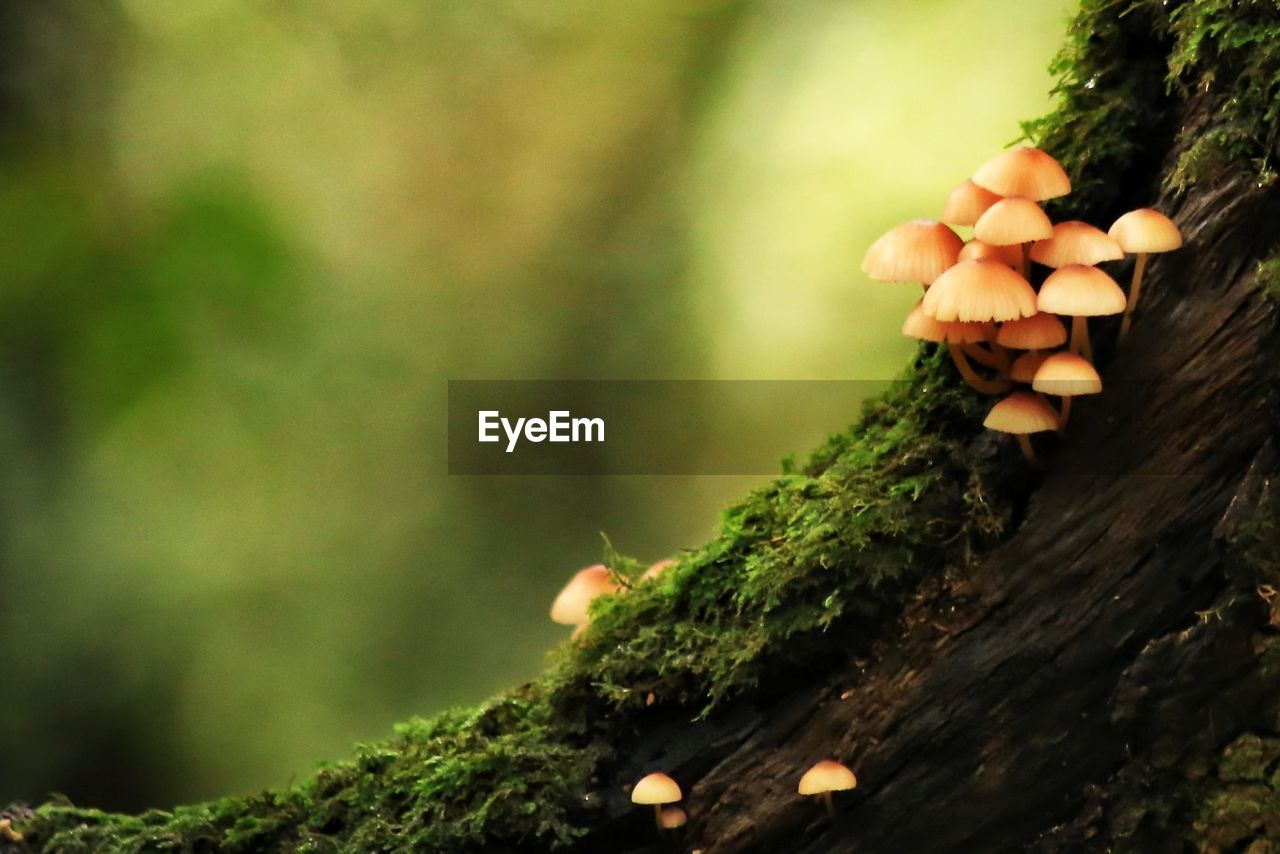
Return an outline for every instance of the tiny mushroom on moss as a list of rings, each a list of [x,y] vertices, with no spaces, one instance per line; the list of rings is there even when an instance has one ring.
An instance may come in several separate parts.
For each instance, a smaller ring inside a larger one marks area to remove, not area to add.
[[[851,790],[857,786],[857,778],[847,766],[833,760],[821,760],[814,765],[803,774],[798,784],[798,793],[803,796],[820,796],[829,816],[835,816],[831,792]]]
[[[1102,391],[1102,381],[1096,370],[1089,361],[1071,352],[1060,352],[1049,355],[1035,372],[1032,386],[1035,391],[1061,397],[1063,402],[1059,418],[1058,429],[1061,433],[1065,429],[1070,413],[1073,396],[1096,394]]]
[[[558,624],[577,626],[578,632],[590,622],[589,605],[598,596],[617,592],[619,588],[608,568],[601,563],[583,569],[576,573],[556,597],[550,611],[550,618]]]
[[[995,404],[984,420],[984,426],[991,430],[1014,435],[1024,456],[1032,466],[1039,468],[1041,464],[1031,444],[1030,434],[1057,430],[1060,414],[1041,396],[1032,392],[1016,391]]]
[[[951,191],[944,205],[941,218],[943,222],[960,226],[973,226],[984,212],[1001,199],[1000,195],[977,185],[971,180],[967,180]]]
[[[631,792],[631,799],[633,803],[653,806],[655,813],[655,823],[660,831],[664,829],[662,821],[663,805],[679,802],[683,796],[679,785],[669,776],[659,771],[649,774],[636,783]]]
[[[1131,316],[1139,298],[1142,281],[1149,254],[1166,252],[1181,248],[1183,241],[1179,229],[1169,218],[1157,211],[1148,208],[1131,211],[1123,215],[1112,224],[1108,234],[1118,242],[1125,252],[1137,255],[1126,306],[1119,333],[1121,341],[1126,336],[1131,322]]]
[[[641,576],[642,580],[654,579],[662,575],[668,569],[676,564],[675,559],[665,559],[653,563]]]
[[[1092,359],[1087,323],[1088,317],[1118,314],[1125,310],[1125,294],[1112,278],[1096,267],[1073,264],[1057,268],[1044,282],[1037,297],[1039,311],[1071,316],[1073,320],[1070,350]]]
[[[875,241],[868,249],[864,257],[861,269],[874,280],[888,282],[920,282],[927,288],[940,274],[954,264],[963,245],[961,238],[945,224],[929,220],[914,220],[891,229]]]

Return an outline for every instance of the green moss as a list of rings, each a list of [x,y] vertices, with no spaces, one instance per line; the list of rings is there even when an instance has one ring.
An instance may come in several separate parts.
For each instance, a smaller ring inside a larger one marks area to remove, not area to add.
[[[1268,185],[1275,180],[1275,160],[1280,137],[1280,8],[1271,0],[1191,0],[1171,6],[1167,16],[1174,43],[1169,56],[1169,83],[1181,97],[1190,99],[1198,93],[1213,99],[1211,127],[1188,127],[1183,131],[1188,147],[1169,180],[1178,188],[1211,178],[1225,165],[1241,161],[1251,162],[1260,184]]]
[[[1280,739],[1245,733],[1223,749],[1215,778],[1206,783],[1192,823],[1191,841],[1201,850],[1243,850],[1256,851],[1273,850],[1280,841],[1280,777],[1277,773],[1277,761],[1280,757]]]
[[[593,625],[576,643],[567,643],[545,678],[478,710],[407,723],[388,741],[360,748],[354,760],[326,768],[296,789],[129,817],[48,804],[22,827],[38,847],[59,851],[172,850],[217,846],[225,850],[327,850],[324,845],[447,851],[501,844],[563,845],[584,831],[592,772],[627,735],[619,710],[642,706],[653,692],[659,708],[675,706],[706,715],[792,664],[839,654],[874,637],[925,574],[956,563],[1003,531],[1011,512],[1010,497],[994,478],[1002,470],[1024,473],[1020,458],[1009,452],[992,461],[969,450],[986,402],[959,383],[942,351],[920,358],[909,378],[866,406],[860,425],[829,440],[806,464],[726,511],[720,536],[653,581],[635,582],[638,566],[606,548],[606,558],[632,589],[593,603]]]
[[[1259,263],[1255,273],[1255,283],[1259,290],[1268,298],[1280,302],[1280,257],[1275,257]]]

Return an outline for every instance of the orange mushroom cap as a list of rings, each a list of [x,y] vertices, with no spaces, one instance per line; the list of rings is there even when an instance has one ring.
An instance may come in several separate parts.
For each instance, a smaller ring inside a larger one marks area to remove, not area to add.
[[[1035,374],[1032,385],[1033,390],[1063,397],[1094,394],[1102,392],[1102,382],[1098,373],[1091,363],[1082,357],[1070,352],[1058,352],[1046,358]]]
[[[1118,242],[1126,253],[1157,253],[1171,251],[1182,246],[1182,236],[1176,225],[1168,217],[1153,209],[1145,208],[1128,212],[1115,221],[1107,233]]]
[[[551,620],[560,624],[580,626],[589,622],[588,606],[597,596],[614,593],[619,589],[607,568],[600,563],[586,568],[576,573],[555,599],[550,612]]]
[[[688,818],[687,813],[682,809],[678,807],[666,807],[660,812],[659,823],[664,830],[674,830],[684,826],[687,822]]]
[[[664,559],[654,563],[645,571],[641,577],[642,579],[650,579],[658,577],[678,562],[673,559]]]
[[[944,271],[955,263],[964,242],[947,225],[929,220],[915,220],[895,227],[876,240],[867,250],[860,269],[873,279],[888,282],[906,282],[930,284]]]
[[[1001,199],[1001,196],[975,184],[972,180],[967,180],[949,193],[942,212],[941,220],[952,225],[972,226],[985,211]]]
[[[1023,350],[1037,350],[1058,347],[1067,341],[1067,328],[1055,314],[1039,312],[1030,316],[1007,322],[1000,327],[995,340],[1002,346]]]
[[[1048,353],[1037,351],[1030,351],[1020,355],[1011,365],[1009,371],[1009,378],[1015,382],[1029,384],[1033,382],[1036,372],[1048,357]]]
[[[851,790],[857,786],[856,776],[847,766],[832,760],[823,760],[814,765],[802,775],[798,785],[798,794],[807,796],[821,794],[828,792]]]
[[[1043,283],[1037,298],[1037,305],[1040,311],[1064,315],[1088,317],[1121,313],[1125,310],[1127,299],[1123,291],[1111,277],[1095,267],[1074,264],[1057,268]]]
[[[633,788],[631,794],[631,801],[638,804],[665,804],[679,801],[682,797],[682,792],[678,784],[669,776],[660,772],[654,772],[641,779]]]
[[[984,242],[996,245],[1020,244],[1052,237],[1053,225],[1041,207],[1036,202],[1024,197],[1010,197],[997,202],[980,217],[974,227],[974,236]]]
[[[1043,397],[1032,392],[1016,391],[995,404],[986,417],[983,423],[989,429],[999,432],[1024,435],[1033,433],[1057,430],[1059,425],[1059,415]]]
[[[1031,249],[1030,256],[1032,260],[1047,266],[1056,268],[1071,264],[1095,265],[1102,262],[1124,258],[1124,251],[1116,240],[1092,225],[1081,221],[1067,221],[1053,226],[1053,235],[1049,238],[1036,242]]]
[[[978,169],[973,176],[973,181],[980,186],[1003,196],[1020,196],[1039,201],[1065,195],[1071,190],[1070,180],[1061,166],[1054,158],[1041,150],[1030,146],[1019,146],[1004,151]]]
[[[904,321],[902,328],[903,335],[927,341],[966,344],[990,341],[997,335],[994,323],[947,321],[938,321],[924,313],[922,301],[913,308]]]
[[[993,260],[1003,263],[1016,270],[1020,270],[1022,265],[1022,253],[1021,248],[1018,244],[1000,245],[989,244],[980,240],[974,239],[965,244],[958,256],[958,260]]]
[[[968,260],[960,262],[942,274],[929,289],[922,302],[923,311],[927,315],[941,321],[1007,321],[1035,314],[1036,293],[1023,277],[1000,262],[984,260]]]

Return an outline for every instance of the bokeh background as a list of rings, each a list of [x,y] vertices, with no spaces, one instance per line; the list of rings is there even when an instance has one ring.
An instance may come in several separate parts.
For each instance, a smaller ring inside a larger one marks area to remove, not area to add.
[[[285,784],[406,717],[480,699],[533,675],[566,632],[546,620],[548,602],[571,572],[600,558],[602,530],[621,551],[653,561],[705,540],[725,502],[760,480],[735,477],[449,478],[444,471],[445,382],[451,378],[890,379],[913,348],[896,330],[916,292],[865,282],[856,265],[869,241],[900,219],[936,215],[944,194],[1048,107],[1046,66],[1066,29],[1068,0],[634,0],[624,3],[542,0],[303,2],[299,0],[0,0],[0,657],[0,802],[63,792],[81,804],[133,809]],[[702,441],[762,443],[782,458],[841,428],[853,413],[771,412],[748,432],[709,420]]]

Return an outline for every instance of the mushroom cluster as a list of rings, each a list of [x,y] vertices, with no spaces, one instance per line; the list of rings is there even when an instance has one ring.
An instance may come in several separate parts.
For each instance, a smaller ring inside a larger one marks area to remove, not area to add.
[[[1052,223],[1040,204],[1071,192],[1070,180],[1057,160],[1035,147],[1021,146],[1007,150],[988,162],[947,196],[940,221],[917,220],[895,227],[874,242],[865,255],[861,269],[876,281],[921,283],[925,293],[902,324],[903,335],[944,345],[962,378],[982,394],[1006,395],[992,407],[983,424],[990,429],[1015,435],[1026,458],[1039,466],[1030,438],[1032,433],[1065,429],[1074,396],[1100,393],[1103,385],[1094,365],[1088,318],[1122,314],[1121,341],[1129,329],[1149,254],[1180,248],[1183,239],[1174,222],[1152,208],[1124,213],[1106,233],[1083,221]],[[1128,294],[1097,265],[1123,259],[1126,254],[1137,255]],[[972,227],[972,240],[964,241],[952,227]],[[1044,395],[1061,398],[1058,409]],[[1070,318],[1070,333],[1062,318]],[[1034,265],[1049,269],[1044,275]]]

